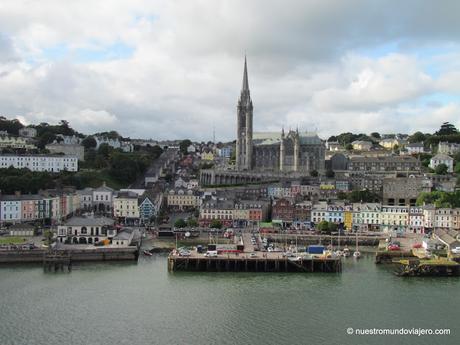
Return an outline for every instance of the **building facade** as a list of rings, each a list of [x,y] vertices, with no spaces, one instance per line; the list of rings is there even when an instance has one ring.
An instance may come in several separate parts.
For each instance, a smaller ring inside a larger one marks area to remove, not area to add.
[[[12,167],[18,169],[26,168],[32,171],[45,172],[56,172],[67,171],[74,172],[78,171],[78,159],[76,156],[56,155],[22,155],[0,154],[0,168],[7,168]]]

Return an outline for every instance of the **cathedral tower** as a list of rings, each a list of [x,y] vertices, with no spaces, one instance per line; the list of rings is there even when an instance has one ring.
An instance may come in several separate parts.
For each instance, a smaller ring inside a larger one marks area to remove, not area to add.
[[[252,153],[253,155],[253,145],[252,141],[253,131],[253,106],[250,94],[248,79],[246,56],[245,58],[244,67],[243,82],[240,96],[237,107],[237,131],[236,154],[236,170],[252,170],[253,160]]]

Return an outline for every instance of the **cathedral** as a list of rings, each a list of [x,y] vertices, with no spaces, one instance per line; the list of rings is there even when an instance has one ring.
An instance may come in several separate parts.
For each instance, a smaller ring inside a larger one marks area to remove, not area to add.
[[[324,172],[325,162],[325,146],[323,141],[314,133],[303,133],[298,130],[290,130],[286,134],[283,127],[280,133],[261,132],[263,133],[253,132],[253,106],[250,94],[248,79],[247,62],[245,57],[242,89],[237,107],[237,130],[236,153],[236,169],[239,171],[258,171],[296,173],[308,174],[312,171]]]

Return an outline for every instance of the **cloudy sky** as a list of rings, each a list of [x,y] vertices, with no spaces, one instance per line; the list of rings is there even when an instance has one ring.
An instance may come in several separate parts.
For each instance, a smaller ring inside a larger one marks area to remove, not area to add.
[[[445,120],[460,125],[460,1],[297,0],[270,1],[266,0],[164,0],[81,0],[77,1],[47,0],[34,1],[2,0],[0,4],[0,114],[27,123],[69,121],[73,127],[85,133],[113,129],[118,130],[123,136],[162,139],[189,138],[210,141],[214,126],[217,140],[235,139],[236,105],[241,85],[244,54],[248,57],[249,79],[254,107],[254,128],[258,131],[294,127],[304,130],[315,130],[323,137],[342,132],[413,132],[417,130],[432,132]]]

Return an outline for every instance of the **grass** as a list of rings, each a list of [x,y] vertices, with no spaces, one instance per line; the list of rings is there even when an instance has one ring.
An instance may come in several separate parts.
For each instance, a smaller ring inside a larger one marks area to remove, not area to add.
[[[0,237],[0,244],[20,244],[26,242],[26,239],[21,237]]]

